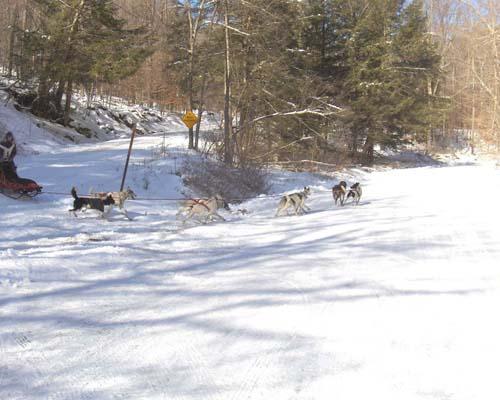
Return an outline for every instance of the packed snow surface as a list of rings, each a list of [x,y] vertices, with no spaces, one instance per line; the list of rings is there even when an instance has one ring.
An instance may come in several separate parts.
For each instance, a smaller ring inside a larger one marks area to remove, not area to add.
[[[67,211],[73,204],[68,190],[74,185],[81,192],[118,189],[129,140],[123,139],[78,145],[44,144],[36,154],[26,153],[17,158],[20,176],[36,179],[48,193],[26,202],[0,197],[0,400],[57,399],[148,399],[309,399],[317,400],[404,399],[500,399],[497,377],[500,357],[498,311],[499,299],[500,171],[491,165],[422,168],[365,173],[355,170],[348,183],[360,180],[365,191],[359,206],[334,207],[330,187],[338,181],[310,174],[273,173],[274,195],[311,185],[310,212],[302,216],[274,217],[279,196],[261,196],[231,207],[249,210],[248,214],[221,212],[227,221],[202,225],[180,223],[175,217],[179,203],[168,199],[180,198],[185,189],[176,172],[186,153],[179,150],[186,143],[184,134],[169,133],[166,156],[155,153],[164,136],[137,137],[127,182],[140,197],[126,204],[132,222],[115,209],[107,221],[91,211],[75,217]]]

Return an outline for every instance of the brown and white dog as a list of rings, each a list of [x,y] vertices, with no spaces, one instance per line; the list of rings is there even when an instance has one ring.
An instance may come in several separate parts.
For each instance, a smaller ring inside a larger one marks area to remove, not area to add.
[[[93,192],[91,189],[91,197],[103,199],[110,195],[114,201],[114,205],[118,205],[119,209],[122,210],[127,219],[131,220],[125,208],[125,204],[126,200],[131,199],[133,200],[137,197],[134,191],[129,187],[125,191],[107,192]],[[112,210],[110,208],[109,212]]]
[[[347,191],[347,183],[344,181],[342,181],[338,184],[332,187],[332,193],[335,205],[336,205],[339,201],[340,205],[344,205],[345,198]]]
[[[224,221],[226,220],[221,215],[217,213],[217,209],[223,208],[230,211],[229,204],[219,195],[218,195],[205,199],[188,199],[181,202],[181,207],[176,217],[184,216],[183,223],[192,218],[195,217],[202,222],[206,223],[210,220],[214,220],[214,218]]]

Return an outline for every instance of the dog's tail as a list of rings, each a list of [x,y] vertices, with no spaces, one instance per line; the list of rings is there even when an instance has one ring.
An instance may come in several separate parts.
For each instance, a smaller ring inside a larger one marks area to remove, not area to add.
[[[77,196],[76,188],[74,187],[72,187],[71,192],[71,194],[75,200],[78,199],[78,194]]]

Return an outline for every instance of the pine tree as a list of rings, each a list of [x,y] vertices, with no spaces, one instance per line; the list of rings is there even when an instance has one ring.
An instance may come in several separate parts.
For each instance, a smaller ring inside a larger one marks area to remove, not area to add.
[[[144,31],[140,29],[131,30],[125,28],[125,21],[116,17],[116,9],[111,0],[70,0],[63,2],[55,0],[34,0],[38,6],[41,16],[38,28],[22,39],[30,52],[38,61],[34,72],[38,82],[37,99],[33,102],[32,111],[36,114],[55,119],[63,117],[63,123],[68,124],[73,88],[78,85],[84,85],[92,81],[113,82],[134,73],[151,50],[144,48]],[[64,93],[66,97],[64,111],[61,103]]]
[[[349,110],[344,119],[352,131],[352,150],[355,155],[359,145],[363,144],[363,159],[370,163],[374,161],[374,145],[395,146],[401,143],[406,134],[414,134],[420,129],[427,129],[429,118],[433,113],[432,102],[427,91],[428,78],[438,74],[439,57],[436,50],[426,35],[425,17],[420,1],[414,1],[405,7],[405,0],[374,0],[369,2],[368,7],[356,23],[348,41],[348,62],[349,72],[344,85],[343,96]]]

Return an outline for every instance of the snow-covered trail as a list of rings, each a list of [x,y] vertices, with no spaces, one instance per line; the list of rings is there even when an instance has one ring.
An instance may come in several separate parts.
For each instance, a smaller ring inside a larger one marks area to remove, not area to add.
[[[67,214],[71,199],[47,195],[32,203],[0,199],[2,226],[0,237],[0,399],[239,399],[478,399],[497,398],[500,394],[495,372],[500,356],[500,326],[495,316],[500,295],[500,277],[496,260],[500,257],[499,218],[500,172],[490,167],[469,166],[449,168],[424,168],[371,173],[363,179],[364,197],[359,207],[333,208],[328,183],[311,176],[311,212],[305,216],[273,218],[278,199],[262,197],[241,205],[252,212],[246,216],[226,215],[229,221],[175,231],[175,203],[134,201],[126,205],[135,220],[131,223],[115,213],[111,223],[88,216],[76,219]],[[121,173],[123,151],[115,154],[113,145],[126,150],[127,141],[65,149],[20,160],[20,174],[41,180],[49,191],[67,190],[76,183],[85,189],[98,182],[115,182]],[[173,194],[180,183],[172,180],[157,190],[159,194]],[[155,138],[139,138],[137,158],[145,151]],[[142,171],[131,169],[131,182],[140,183]],[[287,177],[289,186],[298,183]],[[150,178],[161,183],[162,176]]]

